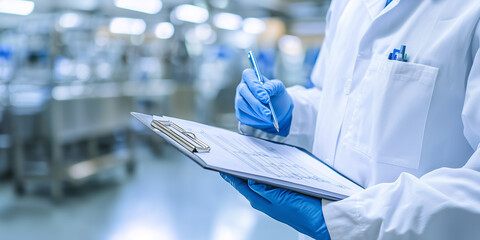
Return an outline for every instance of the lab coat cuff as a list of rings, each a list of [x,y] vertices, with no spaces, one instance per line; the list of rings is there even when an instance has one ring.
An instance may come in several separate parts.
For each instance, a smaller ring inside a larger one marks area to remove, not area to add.
[[[362,203],[360,199],[354,195],[351,197],[341,201],[333,201],[322,199],[322,210],[325,222],[329,233],[332,240],[355,239],[367,239],[364,235],[365,229],[360,212],[362,208]]]
[[[284,143],[286,138],[286,137],[281,136],[265,132],[261,130],[242,124],[239,121],[238,126],[238,132],[244,135],[251,136],[271,141],[275,142]]]
[[[296,135],[300,135],[304,134],[308,132],[311,136],[312,132],[311,124],[305,124],[313,119],[309,119],[311,112],[309,112],[310,108],[305,106],[307,103],[303,98],[307,93],[308,90],[303,87],[299,86],[288,87],[287,90],[288,94],[292,97],[293,104],[294,106],[292,112],[292,119],[289,134]],[[316,113],[315,116],[316,118]],[[312,123],[314,122],[309,122]]]

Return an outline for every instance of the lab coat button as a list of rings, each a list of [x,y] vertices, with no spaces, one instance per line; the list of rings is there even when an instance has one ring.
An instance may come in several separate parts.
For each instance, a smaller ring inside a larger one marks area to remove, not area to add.
[[[352,80],[350,79],[348,80],[347,80],[344,86],[344,93],[345,95],[349,95],[351,90]]]

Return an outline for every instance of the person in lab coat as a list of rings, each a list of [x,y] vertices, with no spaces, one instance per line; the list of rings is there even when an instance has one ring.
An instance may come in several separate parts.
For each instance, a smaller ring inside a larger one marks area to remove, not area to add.
[[[243,133],[301,146],[312,151],[315,156],[367,189],[341,201],[331,202],[227,175],[221,175],[250,201],[253,207],[313,238],[322,239],[480,239],[480,0],[453,1],[449,0],[394,0],[386,4],[384,0],[333,0],[328,12],[325,41],[311,77],[316,87],[308,89],[297,86],[287,89],[277,79],[260,86],[252,70],[246,70],[237,89],[236,112]],[[389,53],[406,44],[407,61],[389,60]],[[277,134],[272,124],[271,115],[267,104],[271,100],[279,120],[281,131]]]

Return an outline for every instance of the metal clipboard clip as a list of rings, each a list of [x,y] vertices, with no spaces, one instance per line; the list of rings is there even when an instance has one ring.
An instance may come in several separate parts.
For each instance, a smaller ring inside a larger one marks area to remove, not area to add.
[[[151,120],[151,126],[158,130],[191,152],[210,152],[210,146],[209,146],[197,138],[194,133],[186,131],[182,128],[169,120]],[[189,139],[186,139],[176,132],[178,132],[182,134]],[[171,128],[175,129],[176,131],[172,130]]]

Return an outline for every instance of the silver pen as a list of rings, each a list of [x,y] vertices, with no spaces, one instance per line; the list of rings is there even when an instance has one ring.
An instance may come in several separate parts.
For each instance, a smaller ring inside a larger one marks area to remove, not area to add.
[[[251,66],[254,70],[257,77],[259,81],[262,85],[264,84],[264,80],[257,65],[254,55],[252,51],[249,51],[248,53],[248,57],[250,61]],[[278,133],[279,131],[279,127],[277,118],[273,107],[271,102],[270,100],[268,104],[271,111],[273,120],[273,124]]]

